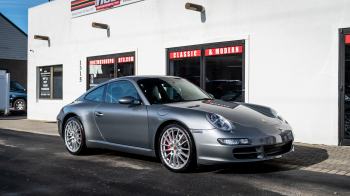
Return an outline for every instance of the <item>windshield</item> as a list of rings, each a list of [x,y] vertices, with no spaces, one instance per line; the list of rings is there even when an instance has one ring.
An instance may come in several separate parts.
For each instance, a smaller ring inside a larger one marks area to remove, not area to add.
[[[10,82],[10,90],[25,90],[19,83],[15,82]]]
[[[180,78],[167,78],[156,78],[144,79],[137,81],[140,87],[150,103],[153,104],[159,104],[177,102],[189,101],[204,100],[208,100],[212,99],[200,89],[198,87],[184,79]]]

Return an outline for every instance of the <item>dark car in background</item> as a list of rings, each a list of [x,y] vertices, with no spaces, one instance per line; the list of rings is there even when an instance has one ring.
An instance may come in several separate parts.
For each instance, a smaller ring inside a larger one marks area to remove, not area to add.
[[[12,81],[10,83],[10,97],[9,101],[10,107],[11,109],[12,107],[16,110],[25,110],[27,106],[27,94],[26,89],[19,84],[19,83]]]

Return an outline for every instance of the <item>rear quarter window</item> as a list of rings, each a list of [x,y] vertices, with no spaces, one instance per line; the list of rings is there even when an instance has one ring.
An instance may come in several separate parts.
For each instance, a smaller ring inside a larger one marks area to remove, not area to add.
[[[98,88],[94,90],[85,96],[86,101],[87,100],[99,102],[103,102],[104,94],[106,86],[106,85],[103,86]]]

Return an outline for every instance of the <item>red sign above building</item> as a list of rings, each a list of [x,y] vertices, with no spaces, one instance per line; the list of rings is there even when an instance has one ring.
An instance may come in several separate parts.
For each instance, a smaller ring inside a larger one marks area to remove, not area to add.
[[[170,59],[181,58],[196,57],[202,56],[201,55],[201,50],[190,50],[192,51],[187,51],[175,52],[171,52],[170,55]]]
[[[350,35],[345,35],[345,43],[348,44],[350,43]]]
[[[234,46],[230,47],[224,47],[220,48],[206,49],[205,51],[205,55],[207,56],[218,55],[231,54],[238,53],[242,53],[242,46]]]
[[[114,64],[114,58],[111,58],[107,59],[103,59],[95,60],[91,60],[89,61],[89,65],[95,65],[110,64]]]
[[[101,2],[103,1],[99,2],[101,1],[99,0],[96,2],[96,10],[107,9],[115,6],[120,4],[120,0],[115,0],[114,2],[106,3],[108,1]]]
[[[121,63],[134,62],[134,56],[129,56],[131,57],[122,57],[118,58],[118,63]]]

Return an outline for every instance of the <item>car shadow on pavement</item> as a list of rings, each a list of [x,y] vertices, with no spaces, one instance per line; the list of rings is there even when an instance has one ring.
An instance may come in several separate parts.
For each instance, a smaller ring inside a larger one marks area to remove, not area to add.
[[[269,173],[283,171],[294,170],[303,167],[308,167],[319,163],[324,161],[328,159],[329,155],[328,156],[327,150],[319,148],[300,145],[295,145],[295,152],[292,153],[284,157],[277,159],[270,160],[258,162],[240,163],[236,163],[227,165],[211,166],[201,166],[199,170],[194,172],[214,172],[220,174],[229,174],[227,173],[236,174],[248,174],[265,173]]]
[[[117,156],[136,160],[140,160],[150,162],[160,163],[161,161],[158,159],[154,157],[145,156],[141,155],[134,154],[121,152],[120,151],[116,151],[104,149],[88,149],[90,150],[82,155],[83,156],[91,156],[100,155]]]
[[[286,156],[281,158],[258,162],[238,163],[229,164],[221,165],[201,165],[196,169],[188,173],[201,173],[212,172],[220,174],[250,174],[265,173],[269,173],[292,170],[297,169],[301,167],[308,167],[319,163],[327,160],[329,156],[327,150],[319,148],[300,145],[295,145],[295,151]],[[162,162],[157,158],[115,151],[103,149],[92,149],[82,156],[108,155],[106,156],[118,156],[135,160],[145,161],[149,162],[160,163]]]

